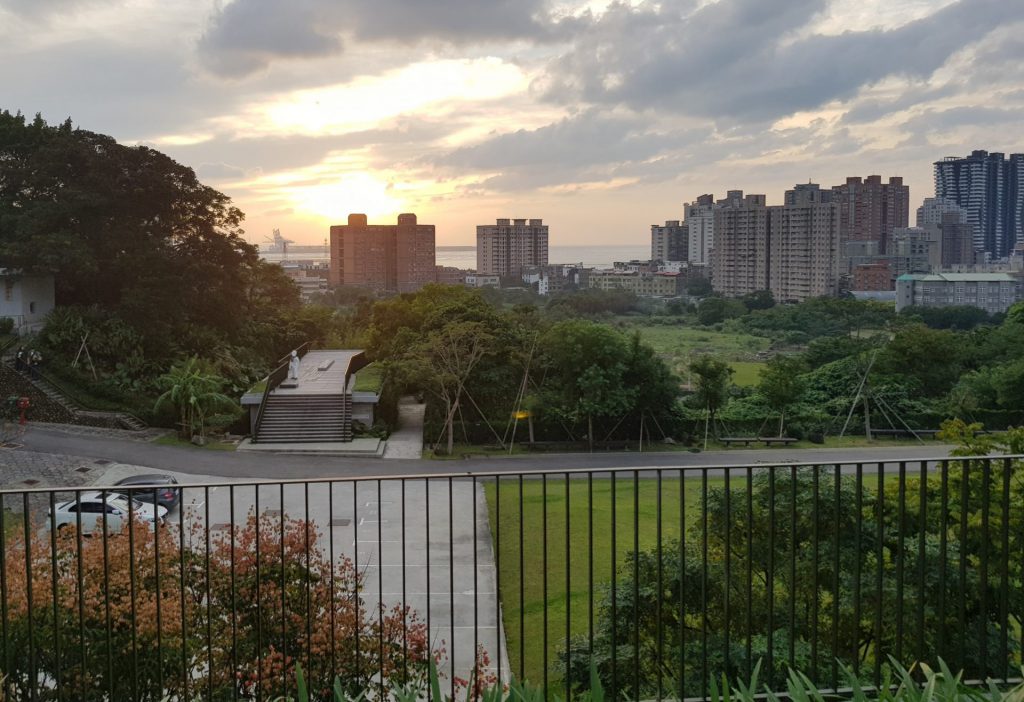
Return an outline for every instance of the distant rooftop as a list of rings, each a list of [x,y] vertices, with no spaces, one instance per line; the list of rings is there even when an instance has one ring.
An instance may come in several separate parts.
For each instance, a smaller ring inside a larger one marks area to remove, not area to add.
[[[898,277],[899,280],[912,280],[926,282],[1016,282],[1020,280],[1017,276],[1012,275],[1008,273],[936,273],[934,274],[904,274]]]

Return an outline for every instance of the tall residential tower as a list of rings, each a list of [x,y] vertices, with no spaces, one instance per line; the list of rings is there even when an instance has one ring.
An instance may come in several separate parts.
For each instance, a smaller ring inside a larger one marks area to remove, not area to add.
[[[519,276],[525,268],[548,265],[548,244],[549,228],[539,219],[497,219],[496,225],[477,225],[477,273],[485,275]]]
[[[416,214],[399,214],[396,225],[369,225],[365,214],[349,214],[347,225],[335,225],[330,228],[331,261],[330,278],[331,285],[354,285],[395,292],[412,292],[436,280],[435,253],[435,226],[418,224]]]

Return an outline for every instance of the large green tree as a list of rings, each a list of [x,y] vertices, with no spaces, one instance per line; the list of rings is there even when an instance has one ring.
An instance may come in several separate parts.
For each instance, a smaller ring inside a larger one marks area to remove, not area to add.
[[[30,120],[19,114],[0,111],[0,258],[6,267],[55,276],[58,305],[93,310],[131,326],[139,335],[139,354],[165,368],[168,361],[191,355],[208,355],[213,348],[234,347],[236,355],[255,365],[264,365],[290,344],[287,321],[299,308],[298,291],[277,267],[259,261],[256,248],[242,239],[242,213],[226,195],[199,182],[192,170],[150,147],[121,145],[110,137],[74,127],[69,121],[53,127],[40,117]],[[55,352],[74,354],[77,346]]]

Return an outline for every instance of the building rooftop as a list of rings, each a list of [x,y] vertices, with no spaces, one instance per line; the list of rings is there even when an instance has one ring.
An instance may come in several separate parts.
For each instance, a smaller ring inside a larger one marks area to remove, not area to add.
[[[933,274],[904,274],[899,276],[898,280],[913,280],[925,282],[1018,282],[1020,279],[1016,276],[1006,273],[937,273]]]

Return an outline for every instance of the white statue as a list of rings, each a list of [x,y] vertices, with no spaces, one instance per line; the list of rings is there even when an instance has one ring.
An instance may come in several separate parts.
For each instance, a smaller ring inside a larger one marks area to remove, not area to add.
[[[296,350],[291,351],[291,357],[289,361],[289,378],[293,380],[298,380],[299,376],[300,358],[299,358]]]

